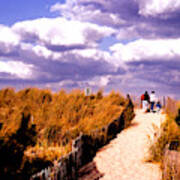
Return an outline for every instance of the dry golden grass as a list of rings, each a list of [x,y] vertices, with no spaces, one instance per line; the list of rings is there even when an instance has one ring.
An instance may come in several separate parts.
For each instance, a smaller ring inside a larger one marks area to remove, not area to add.
[[[55,146],[41,146],[37,145],[34,147],[32,147],[30,148],[25,151],[25,155],[28,159],[31,162],[38,157],[40,159],[46,160],[49,161],[57,161],[63,156],[67,154],[71,151],[71,145],[70,143],[65,146],[53,145]]]
[[[180,114],[178,116],[178,109],[180,109],[180,101],[176,101],[170,98],[168,98],[167,105],[165,111],[167,113],[167,117],[166,121],[162,124],[160,129],[159,130],[160,132],[155,133],[158,135],[159,135],[155,142],[152,142],[152,144],[150,148],[150,156],[148,160],[162,163],[164,152],[166,145],[173,141],[177,141],[180,142],[180,125],[179,127],[175,120]]]
[[[83,92],[79,90],[74,90],[69,93],[63,90],[54,94],[49,90],[40,90],[36,88],[32,88],[26,89],[16,92],[11,88],[0,90],[0,123],[3,123],[3,127],[0,132],[1,137],[5,138],[16,132],[20,125],[21,119],[21,114],[25,107],[30,112],[32,121],[31,123],[36,125],[37,137],[37,141],[35,147],[29,147],[24,154],[30,159],[39,158],[50,160],[55,160],[63,155],[67,154],[71,149],[72,139],[76,138],[81,132],[87,134],[91,131],[97,128],[100,128],[119,117],[124,107],[126,102],[122,95],[113,91],[108,96],[103,96],[103,92],[99,91],[97,94],[93,94],[90,96],[85,96]]]

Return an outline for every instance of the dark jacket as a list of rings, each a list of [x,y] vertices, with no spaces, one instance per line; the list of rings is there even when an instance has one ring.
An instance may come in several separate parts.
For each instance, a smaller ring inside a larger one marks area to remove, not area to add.
[[[148,101],[149,103],[150,99],[150,98],[148,94],[146,92],[144,95],[144,100]]]

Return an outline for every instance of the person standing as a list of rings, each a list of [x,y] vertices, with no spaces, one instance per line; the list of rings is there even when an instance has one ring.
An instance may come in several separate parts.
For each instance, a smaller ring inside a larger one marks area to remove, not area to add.
[[[141,98],[141,103],[140,106],[142,110],[143,108],[143,103],[144,97],[144,93],[142,94],[140,100]]]
[[[145,91],[144,96],[144,98],[142,102],[143,111],[146,112],[148,112],[149,104],[150,100],[149,102],[150,98],[149,95],[147,91]]]
[[[151,112],[154,112],[154,107],[156,100],[156,98],[155,91],[152,91],[150,95],[150,102],[151,108]]]

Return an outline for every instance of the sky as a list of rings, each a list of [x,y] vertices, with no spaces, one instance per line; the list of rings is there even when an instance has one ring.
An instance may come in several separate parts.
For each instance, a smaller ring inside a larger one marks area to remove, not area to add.
[[[101,88],[106,92],[113,90],[140,96],[146,90],[150,91],[155,90],[159,96],[170,96],[179,99],[180,83],[180,20],[180,0],[110,0],[33,0],[29,1],[19,0],[0,0],[0,88],[13,87],[17,90],[28,87],[48,88],[54,91],[58,91],[63,88],[69,90],[77,88],[83,89],[88,86],[94,91]]]

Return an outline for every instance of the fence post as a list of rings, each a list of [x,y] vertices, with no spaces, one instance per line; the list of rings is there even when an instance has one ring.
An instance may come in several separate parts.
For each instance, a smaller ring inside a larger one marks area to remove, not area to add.
[[[163,106],[165,109],[166,105],[166,99],[164,95],[163,97]]]

